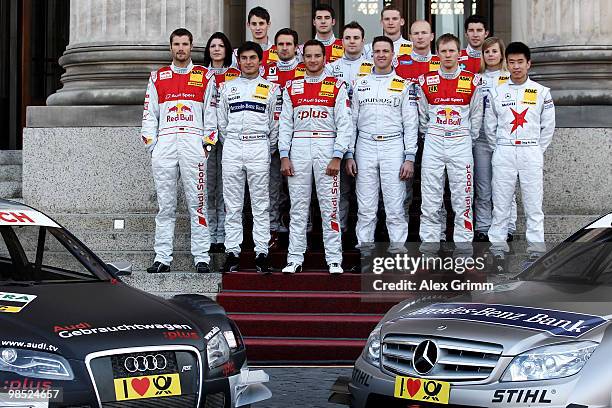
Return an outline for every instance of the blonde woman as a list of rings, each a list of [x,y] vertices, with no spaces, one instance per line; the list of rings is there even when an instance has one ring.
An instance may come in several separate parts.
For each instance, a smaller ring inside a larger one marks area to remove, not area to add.
[[[473,151],[475,171],[475,199],[474,204],[475,226],[474,242],[488,242],[488,232],[492,218],[492,167],[491,163],[492,153],[482,126],[479,137],[474,144]],[[481,65],[480,72],[482,76],[482,89],[484,100],[484,110],[489,109],[490,90],[508,81],[510,75],[506,66],[504,42],[500,39],[495,37],[489,37],[484,42],[482,48]],[[516,203],[514,199],[509,226],[508,241],[512,240],[516,221]]]

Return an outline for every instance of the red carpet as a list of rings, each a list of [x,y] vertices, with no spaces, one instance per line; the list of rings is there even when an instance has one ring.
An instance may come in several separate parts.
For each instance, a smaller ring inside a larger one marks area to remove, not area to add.
[[[364,301],[360,293],[361,278],[359,274],[346,273],[338,276],[331,276],[328,272],[319,270],[303,272],[293,275],[284,275],[278,272],[270,275],[261,275],[251,271],[224,274],[222,282],[222,290],[218,295],[217,300],[237,323],[245,339],[249,362],[262,364],[281,364],[285,363],[300,364],[351,364],[360,355],[368,335],[386,311],[396,303]],[[324,263],[323,253],[305,257],[311,264]]]

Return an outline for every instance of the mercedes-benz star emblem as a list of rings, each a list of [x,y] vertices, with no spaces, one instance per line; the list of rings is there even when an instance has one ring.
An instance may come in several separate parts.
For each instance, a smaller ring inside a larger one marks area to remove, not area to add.
[[[124,362],[124,367],[128,372],[133,373],[137,371],[142,372],[148,371],[163,370],[167,367],[167,361],[165,357],[159,353],[155,355],[151,355],[132,357],[128,357]]]
[[[438,348],[436,344],[431,340],[425,340],[419,344],[416,348],[413,353],[413,358],[412,362],[415,370],[418,374],[425,375],[429,373],[434,367],[437,362],[438,358]]]

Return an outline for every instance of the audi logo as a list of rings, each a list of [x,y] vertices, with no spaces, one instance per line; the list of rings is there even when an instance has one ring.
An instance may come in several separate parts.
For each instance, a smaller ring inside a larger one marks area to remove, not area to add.
[[[165,369],[167,366],[167,361],[164,356],[160,354],[151,355],[132,357],[128,357],[124,362],[124,366],[127,371],[131,373],[140,372],[152,371]]]

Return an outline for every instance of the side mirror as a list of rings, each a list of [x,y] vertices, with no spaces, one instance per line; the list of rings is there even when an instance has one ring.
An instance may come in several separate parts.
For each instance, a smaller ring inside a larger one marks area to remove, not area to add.
[[[126,261],[114,261],[116,262],[111,262],[107,263],[107,266],[118,276],[127,276],[132,274],[132,264]]]

